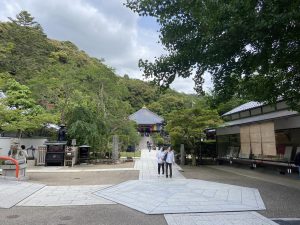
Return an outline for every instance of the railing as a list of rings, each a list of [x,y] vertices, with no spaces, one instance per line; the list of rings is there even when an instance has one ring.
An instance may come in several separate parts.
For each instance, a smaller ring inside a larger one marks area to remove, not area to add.
[[[11,161],[15,164],[16,168],[16,177],[18,180],[19,174],[19,164],[17,160],[10,157],[4,156],[0,156],[0,160],[10,160]]]
[[[37,165],[45,165],[45,160],[46,156],[47,148],[46,146],[38,146],[37,162]]]

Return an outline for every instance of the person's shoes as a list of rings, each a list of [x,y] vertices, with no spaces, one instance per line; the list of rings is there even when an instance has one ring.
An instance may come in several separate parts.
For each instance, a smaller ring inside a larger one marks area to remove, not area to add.
[[[168,178],[168,175],[166,175],[166,178]]]
[[[172,178],[172,176],[169,177]]]

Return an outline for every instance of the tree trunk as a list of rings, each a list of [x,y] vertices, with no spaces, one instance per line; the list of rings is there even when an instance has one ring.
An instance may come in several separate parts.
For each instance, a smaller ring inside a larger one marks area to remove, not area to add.
[[[195,150],[193,149],[191,150],[192,160],[192,166],[196,166],[196,159]]]

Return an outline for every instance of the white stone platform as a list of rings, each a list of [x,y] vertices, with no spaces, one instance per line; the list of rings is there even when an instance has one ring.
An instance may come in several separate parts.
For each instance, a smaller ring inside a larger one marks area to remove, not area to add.
[[[100,190],[104,188],[109,187],[109,185],[90,185],[86,186],[82,185],[76,186],[49,186],[45,187],[26,199],[19,203],[18,206],[73,206],[84,205],[107,204],[115,204],[115,203],[106,199],[93,195],[92,193],[100,189]]]
[[[95,195],[111,200],[137,210],[149,214],[183,213],[206,212],[220,212],[239,211],[264,210],[265,208],[264,204],[257,189],[224,184],[199,180],[187,179],[179,180],[181,179],[160,179],[158,180],[139,180],[129,181],[95,192]]]
[[[269,219],[266,218],[259,214],[255,212],[230,212],[226,213],[216,213],[182,214],[168,214],[164,215],[168,225],[278,225],[278,224]]]
[[[4,179],[0,179],[0,208],[10,208],[12,207],[24,199],[36,192],[44,187],[45,187],[45,185],[39,184],[35,184],[26,182],[18,181],[13,181]]]

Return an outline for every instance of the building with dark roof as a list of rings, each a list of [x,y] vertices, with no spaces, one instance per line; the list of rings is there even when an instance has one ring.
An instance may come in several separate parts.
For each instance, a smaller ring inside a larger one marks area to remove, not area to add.
[[[218,154],[219,158],[233,160],[240,160],[242,159],[257,163],[269,163],[278,165],[282,163],[286,166],[291,165],[297,152],[300,152],[300,115],[298,112],[290,110],[286,103],[280,99],[275,105],[257,102],[249,102],[237,107],[222,115],[223,118],[226,122],[216,130]]]
[[[160,132],[161,131],[164,120],[163,118],[159,116],[155,113],[151,111],[144,106],[144,107],[129,116],[129,119],[136,122],[138,125],[138,131],[142,133]]]

